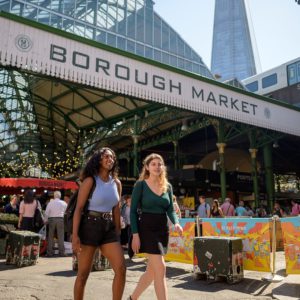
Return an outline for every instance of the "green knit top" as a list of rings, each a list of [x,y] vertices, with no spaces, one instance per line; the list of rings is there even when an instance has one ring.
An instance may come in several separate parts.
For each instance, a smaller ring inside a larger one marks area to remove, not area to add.
[[[138,224],[137,226],[138,214],[137,209],[140,208],[142,212],[150,213],[163,214],[167,214],[167,215],[173,224],[179,223],[177,216],[174,210],[172,198],[173,198],[173,191],[170,183],[167,192],[163,193],[162,195],[158,195],[152,191],[144,179],[141,181],[137,181],[134,187],[132,194],[131,202],[130,217],[131,227],[132,233],[138,233]]]

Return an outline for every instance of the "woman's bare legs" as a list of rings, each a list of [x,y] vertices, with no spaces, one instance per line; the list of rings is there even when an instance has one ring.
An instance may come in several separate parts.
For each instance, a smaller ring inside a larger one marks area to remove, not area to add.
[[[124,255],[122,248],[119,242],[113,242],[115,243],[111,243],[103,244],[100,248],[102,256],[103,255],[108,259],[113,270],[115,274],[112,286],[113,300],[121,300],[122,298],[123,293],[125,284],[126,274],[126,269]]]
[[[163,255],[153,254],[147,254],[148,262],[147,266],[146,271],[140,278],[139,282],[131,296],[132,300],[137,300],[139,296],[143,293],[150,284],[154,281],[154,286],[156,295],[158,300],[167,300],[167,291],[165,275],[166,273],[166,268]]]
[[[93,261],[95,252],[97,248],[93,246],[81,245],[81,250],[79,254],[77,254],[78,262],[78,271],[74,287],[74,300],[82,300],[83,298],[85,286],[90,273],[91,268]]]

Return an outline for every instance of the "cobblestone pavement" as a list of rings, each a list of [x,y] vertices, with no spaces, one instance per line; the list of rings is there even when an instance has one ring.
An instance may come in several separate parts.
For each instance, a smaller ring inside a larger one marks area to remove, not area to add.
[[[167,262],[167,283],[169,291],[169,299],[180,300],[188,299],[191,300],[197,299],[206,300],[222,299],[223,300],[248,300],[252,299],[261,300],[277,299],[284,300],[293,300],[300,299],[300,275],[293,275],[285,276],[284,263],[283,254],[279,253],[277,257],[277,274],[284,276],[283,281],[276,283],[263,280],[261,278],[271,274],[266,273],[249,271],[244,271],[244,280],[238,283],[230,285],[221,280],[217,281],[194,280],[191,265],[172,262]],[[58,257],[48,258],[40,257],[37,264],[29,267],[19,268],[10,265],[6,265],[4,259],[0,259],[0,299],[11,300],[29,300],[33,299],[38,300],[72,300],[72,290],[76,274],[71,268],[71,257]],[[86,289],[86,300],[107,300],[111,299],[111,285],[113,274],[111,269],[104,271],[92,272],[88,281]],[[137,283],[138,279],[145,270],[145,264],[143,259],[138,258],[133,261],[126,260],[127,266],[127,274],[126,285],[123,299],[126,299]],[[151,300],[155,299],[153,284],[142,296],[141,300]]]

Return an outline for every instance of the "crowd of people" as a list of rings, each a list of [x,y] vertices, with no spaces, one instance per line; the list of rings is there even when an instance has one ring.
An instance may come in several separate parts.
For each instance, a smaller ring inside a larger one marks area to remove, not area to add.
[[[146,255],[147,267],[128,299],[137,300],[152,282],[158,299],[168,299],[166,280],[166,268],[164,256],[167,252],[170,223],[174,226],[175,231],[182,235],[182,228],[179,223],[181,216],[181,211],[171,185],[168,180],[163,157],[153,152],[144,159],[141,173],[132,190],[132,194],[122,195],[122,185],[118,177],[118,168],[116,155],[112,149],[105,147],[95,152],[88,161],[80,176],[81,182],[77,198],[77,203],[73,219],[73,228],[72,235],[67,237],[72,243],[72,249],[77,256],[78,264],[78,271],[74,286],[74,300],[83,299],[85,287],[92,267],[95,253],[100,249],[101,254],[105,256],[114,272],[114,278],[112,282],[113,299],[122,299],[126,277],[126,268],[123,248],[127,249],[130,257],[135,254],[142,253]],[[279,202],[275,203],[273,212],[267,213],[263,205],[254,210],[242,201],[235,207],[230,198],[226,198],[222,206],[216,198],[209,204],[205,195],[199,195],[199,204],[196,210],[199,218],[217,218],[238,216],[239,217],[266,217],[274,214],[281,218],[288,213],[281,208]],[[55,191],[52,198],[44,208],[43,222],[48,228],[47,243],[48,241],[47,256],[53,256],[53,248],[55,232],[58,240],[59,256],[65,256],[64,242],[65,238],[64,217],[69,197],[67,196],[62,200],[61,191]],[[42,204],[36,199],[32,189],[27,189],[20,204],[16,195],[11,196],[10,202],[5,206],[4,212],[18,215],[18,229],[36,231],[33,221],[36,209],[42,210]],[[300,214],[300,205],[292,199],[290,215],[295,216]]]
[[[59,253],[60,256],[65,256],[64,242],[66,238],[66,234],[64,226],[64,215],[69,197],[65,196],[63,201],[61,198],[61,191],[54,191],[53,198],[51,198],[46,202],[42,204],[36,197],[32,189],[26,189],[20,200],[17,195],[12,195],[10,198],[10,202],[5,205],[4,209],[4,213],[16,215],[18,218],[17,229],[22,230],[26,230],[34,232],[39,232],[42,228],[42,226],[47,226],[47,256],[53,256],[53,251],[55,237],[57,237]],[[37,227],[34,220],[36,209],[40,210],[41,213],[42,223]]]
[[[259,217],[259,218],[275,216],[281,217],[292,216],[296,216],[300,215],[300,204],[298,204],[296,200],[291,200],[291,206],[289,210],[285,210],[281,207],[279,202],[277,200],[274,204],[273,210],[267,213],[267,209],[262,205],[254,209],[248,204],[246,206],[244,201],[240,200],[237,206],[235,207],[230,198],[226,198],[223,204],[221,206],[218,199],[214,199],[211,207],[204,195],[199,195],[199,202],[196,209],[198,218],[206,218],[215,217],[219,218],[226,217]]]

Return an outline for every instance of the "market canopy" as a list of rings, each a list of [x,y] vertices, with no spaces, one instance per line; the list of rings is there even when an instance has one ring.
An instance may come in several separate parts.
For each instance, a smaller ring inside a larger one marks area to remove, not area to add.
[[[57,180],[42,179],[34,178],[0,178],[0,190],[1,194],[4,190],[19,188],[26,189],[24,188],[55,190],[60,190],[64,189],[65,190],[69,189],[74,190],[78,189],[78,184],[77,186],[76,182],[71,181]]]
[[[129,53],[40,24],[31,22],[9,14],[1,13],[0,18],[0,35],[4,39],[0,45],[0,65],[15,67],[27,71],[78,83],[84,86],[94,87],[106,92],[120,95],[133,97],[137,100],[154,102],[209,115],[294,135],[300,136],[300,109],[288,104],[237,89],[210,79],[170,67]],[[104,92],[99,100],[99,95],[94,99],[86,96],[86,101],[90,100],[90,105],[79,114],[74,114],[73,103],[83,101],[84,97],[70,101],[64,101],[57,109],[65,113],[71,109],[69,117],[74,123],[83,122],[84,126],[91,125],[93,117],[103,119],[104,114],[110,117],[126,112],[123,102],[123,96],[117,97],[113,102],[123,110],[115,110],[116,108],[105,105],[110,96]],[[51,89],[40,84],[36,95],[42,102],[45,93],[50,93]],[[70,92],[62,88],[61,92],[65,96]],[[51,95],[52,101],[59,94]],[[138,104],[131,102],[132,108]]]
[[[133,139],[138,138],[139,145],[145,148],[156,143],[152,137],[166,133],[171,136],[175,128],[185,124],[187,119],[195,118],[194,126],[198,128],[203,123],[199,118],[203,116],[219,118],[296,136],[300,136],[300,109],[284,103],[250,93],[230,86],[147,59],[31,21],[5,13],[0,13],[0,35],[2,39],[0,46],[0,86],[2,86],[0,108],[0,171],[2,161],[7,162],[5,167],[18,166],[22,172],[29,165],[35,165],[48,173],[55,168],[57,178],[70,173],[80,165],[80,157],[83,150],[91,150],[101,143],[105,143],[121,153],[132,151]]]

